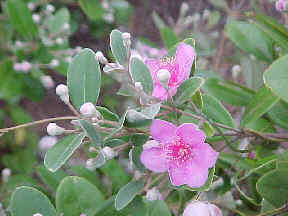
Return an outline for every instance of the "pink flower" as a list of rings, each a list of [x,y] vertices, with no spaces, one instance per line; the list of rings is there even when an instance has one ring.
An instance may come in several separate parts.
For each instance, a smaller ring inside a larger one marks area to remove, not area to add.
[[[157,98],[161,100],[167,100],[168,96],[172,97],[172,96],[176,94],[177,90],[181,83],[189,77],[191,69],[195,55],[195,52],[193,47],[184,43],[180,43],[177,48],[175,57],[171,58],[165,58],[161,60],[151,59],[146,60],[145,62],[150,71],[153,81],[154,88],[153,91],[152,96]],[[168,84],[168,91],[164,88],[157,78],[157,74],[159,70],[163,70],[163,69],[167,70],[170,74],[170,78]]]
[[[222,212],[221,211],[216,205],[208,203],[209,202],[192,201],[192,202],[188,204],[184,211],[183,216],[222,216]]]
[[[205,139],[204,133],[195,125],[191,123],[186,123],[177,127],[171,123],[161,120],[153,120],[150,128],[150,132],[154,140],[158,142],[157,146],[154,141],[153,145],[151,145],[151,141],[148,141],[148,146],[144,145],[143,148],[144,149],[140,156],[141,161],[147,169],[156,172],[163,172],[168,171],[171,183],[176,186],[178,186],[186,184],[191,187],[200,187],[205,183],[208,177],[208,168],[213,167],[217,159],[218,155],[208,144],[204,143]]]
[[[275,4],[276,10],[277,10],[281,12],[286,10],[287,4],[288,3],[284,0],[278,0],[278,2],[277,0]]]

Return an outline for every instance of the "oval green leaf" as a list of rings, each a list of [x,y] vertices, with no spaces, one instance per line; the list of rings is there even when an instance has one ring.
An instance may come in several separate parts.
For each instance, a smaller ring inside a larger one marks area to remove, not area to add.
[[[53,147],[49,149],[45,156],[44,160],[44,164],[46,168],[52,172],[54,172],[60,168],[70,157],[77,148],[81,145],[82,141],[85,136],[86,135],[82,133],[80,134],[70,135],[63,138],[56,143]]]
[[[12,216],[18,216],[31,215],[31,216],[37,213],[39,213],[46,216],[54,216],[56,215],[56,211],[54,207],[48,198],[42,193],[34,188],[25,186],[23,186],[16,188],[16,189],[12,196],[10,205],[11,211]]]
[[[256,120],[272,108],[274,104],[275,104],[279,101],[279,97],[274,94],[271,90],[266,87],[262,87],[254,96],[251,100],[251,101],[247,106],[245,111],[242,117],[240,126],[242,127],[251,122]]]
[[[138,181],[134,181],[130,182],[126,185],[121,188],[117,194],[115,200],[115,207],[118,211],[122,209],[128,205],[142,189],[144,185],[144,182],[140,180]]]
[[[122,65],[126,64],[127,58],[126,50],[123,43],[122,34],[123,33],[116,29],[112,31],[110,35],[110,46],[112,53],[116,60],[117,61]]]
[[[101,205],[104,201],[104,197],[97,187],[88,181],[83,178],[75,176],[69,176],[62,180],[57,190],[56,195],[56,205],[59,215],[79,216],[80,214],[84,214],[88,216],[94,216],[100,209]]]
[[[73,58],[73,60],[69,66],[68,70],[67,79],[70,100],[71,100],[73,105],[79,110],[82,104],[86,102],[90,102],[96,104],[99,95],[101,84],[101,73],[100,69],[99,64],[95,57],[95,53],[91,50],[86,48]]]
[[[288,75],[287,71],[288,65],[288,55],[286,55],[276,60],[264,73],[264,77],[263,75],[265,85],[270,88],[271,88],[273,92],[279,96],[288,103],[288,93],[287,95],[288,89],[288,84],[287,86],[288,80]]]
[[[131,76],[134,82],[139,82],[142,84],[144,92],[145,92],[149,95],[151,95],[153,90],[153,81],[150,72],[148,68],[142,60],[137,57],[132,57],[130,60],[130,66],[129,64]]]

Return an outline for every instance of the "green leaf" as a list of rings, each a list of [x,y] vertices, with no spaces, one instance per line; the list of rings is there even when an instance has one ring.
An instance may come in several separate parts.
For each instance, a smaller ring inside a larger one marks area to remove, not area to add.
[[[135,165],[135,168],[141,171],[145,171],[145,167],[144,166],[140,160],[140,156],[143,150],[143,147],[141,146],[133,146],[133,147],[130,151],[132,152],[129,152],[129,158],[130,156],[132,160],[134,167]],[[131,153],[131,156],[130,155]]]
[[[130,182],[126,185],[120,189],[116,196],[115,201],[115,207],[118,211],[122,209],[128,205],[135,197],[137,194],[137,193],[141,192],[142,189],[144,185],[144,182],[140,180],[138,181],[134,181]]]
[[[180,105],[184,103],[190,99],[200,88],[203,85],[205,80],[203,78],[197,77],[193,77],[184,81],[180,86],[177,91],[177,93],[175,96],[175,103],[179,104]]]
[[[160,31],[161,37],[165,47],[168,49],[172,48],[178,41],[178,39],[174,32],[169,28],[167,27],[163,27],[165,28],[161,28]]]
[[[85,214],[88,216],[94,216],[99,210],[101,205],[104,201],[104,197],[97,187],[88,181],[83,178],[75,176],[69,176],[62,180],[57,190],[56,195],[56,204],[57,210],[60,215],[78,216],[81,214]]]
[[[148,141],[149,137],[148,135],[142,134],[134,134],[131,138],[131,143],[135,146],[141,146],[143,145]]]
[[[92,20],[97,20],[102,18],[103,10],[99,1],[97,0],[78,0],[78,4],[79,4],[81,8],[88,17]]]
[[[272,91],[265,87],[262,87],[251,100],[249,104],[247,106],[241,120],[240,126],[242,127],[244,126],[250,122],[258,119],[259,118],[269,110],[271,109],[273,105],[277,103],[279,101],[279,97],[276,96]]]
[[[198,90],[192,97],[191,99],[195,106],[200,110],[202,110],[203,106],[203,104],[202,95],[200,90]]]
[[[45,156],[44,160],[44,164],[46,168],[52,172],[54,172],[59,169],[62,165],[64,165],[73,153],[81,144],[85,136],[82,132],[81,134],[70,135],[63,138],[57,142],[54,146],[49,149]]]
[[[119,125],[112,130],[105,138],[104,141],[105,141],[111,138],[112,136],[113,138],[113,135],[120,131],[123,127],[126,117],[126,116],[128,112],[126,111],[122,116],[120,120],[119,121]]]
[[[57,188],[62,179],[66,177],[67,175],[64,171],[60,170],[57,171],[53,173],[46,169],[45,166],[41,165],[35,169],[37,174],[40,178],[52,191],[56,191]]]
[[[96,104],[99,95],[101,84],[101,73],[100,69],[99,64],[95,57],[95,53],[91,50],[86,48],[73,58],[73,60],[69,66],[68,70],[67,79],[68,86],[70,99],[75,107],[79,110],[82,104],[86,102],[90,102]]]
[[[202,96],[203,101],[203,105],[202,112],[210,119],[211,119],[216,122],[221,123],[228,126],[233,127],[234,127],[234,123],[232,117],[228,111],[226,109],[217,99],[210,95],[205,94],[205,95]]]
[[[214,131],[215,132],[213,127],[209,122],[205,121],[200,127],[201,130],[203,130],[207,137],[212,137],[214,135]]]
[[[278,208],[285,204],[287,202],[288,192],[288,181],[287,183],[288,175],[288,169],[276,169],[266,174],[259,179],[256,185],[257,189],[257,190],[262,197],[270,203]]]
[[[96,157],[89,166],[89,170],[94,170],[104,165],[106,161],[105,156],[102,151],[99,151]]]
[[[241,49],[251,54],[252,54],[258,58],[267,62],[271,62],[273,59],[273,47],[272,40],[269,38],[258,29],[255,25],[248,23],[240,21],[235,21],[231,20],[226,26],[226,31],[229,38],[230,39]]]
[[[153,201],[148,201],[146,202],[148,209],[148,214],[146,215],[153,216],[158,216],[163,215],[167,216],[171,216],[171,213],[168,206],[165,202],[166,201],[160,200],[157,200]]]
[[[46,216],[54,216],[56,215],[56,211],[54,207],[50,201],[44,194],[37,190],[31,187],[23,186],[21,186],[16,189],[12,196],[10,205],[12,216],[35,215],[33,214],[39,213]]]
[[[114,193],[118,191],[121,187],[129,182],[130,178],[126,173],[118,162],[115,162],[117,161],[113,159],[108,161],[107,161],[105,165],[100,168],[100,169],[104,174],[108,176],[112,184],[112,192]]]
[[[46,23],[48,29],[51,34],[59,34],[62,32],[64,32],[64,25],[70,23],[70,14],[68,9],[67,8],[63,8],[59,10],[54,14],[56,15],[50,15],[47,19],[45,23]]]
[[[102,146],[102,142],[101,138],[93,125],[84,120],[80,120],[81,127],[85,132],[87,136],[88,136],[92,143],[92,145],[100,147]]]
[[[288,75],[287,71],[288,63],[288,55],[285,55],[272,63],[268,69],[264,72],[264,77],[263,75],[265,85],[269,88],[271,88],[273,92],[279,96],[288,103],[288,93],[287,95],[288,89],[288,84],[287,86],[288,80]]]
[[[8,0],[4,3],[6,3],[7,12],[9,17],[9,20],[13,26],[18,32],[18,33],[27,38],[31,38],[37,36],[37,27],[33,21],[32,16],[27,6],[23,1],[15,0]]]
[[[150,72],[148,68],[142,60],[136,57],[132,57],[130,60],[130,65],[129,65],[131,76],[134,82],[139,82],[142,84],[144,92],[145,92],[149,95],[151,95],[153,90],[153,81]]]
[[[112,112],[106,108],[104,107],[96,106],[97,111],[99,111],[102,116],[105,120],[115,121],[119,121],[119,116],[116,114]]]
[[[267,115],[272,122],[276,124],[282,128],[287,129],[288,131],[288,103],[287,103],[283,101],[280,101],[272,107],[268,112]]]
[[[287,43],[288,32],[283,25],[279,24],[276,20],[271,17],[267,16],[257,13],[250,13],[250,16],[255,19],[253,20],[252,20],[255,25],[260,30],[265,34],[272,40],[276,42],[285,52],[288,52],[288,41]]]
[[[208,78],[205,83],[203,87],[207,92],[215,97],[221,101],[223,101],[229,104],[239,106],[247,105],[255,93],[251,90],[241,85],[226,81],[222,81],[214,78]]]
[[[249,129],[250,130],[252,130],[260,132],[272,133],[275,132],[275,129],[269,121],[263,118],[258,118],[257,120],[249,122],[245,127]]]
[[[113,55],[118,62],[122,65],[126,64],[127,58],[126,50],[123,43],[122,34],[120,31],[115,29],[115,30],[112,31],[110,35],[110,47]]]

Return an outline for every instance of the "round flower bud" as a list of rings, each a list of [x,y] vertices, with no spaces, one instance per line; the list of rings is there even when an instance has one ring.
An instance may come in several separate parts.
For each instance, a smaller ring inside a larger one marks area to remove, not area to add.
[[[21,63],[22,71],[27,73],[28,72],[31,70],[32,66],[29,62],[25,61],[24,61]]]
[[[42,214],[38,213],[34,214],[32,215],[34,216],[44,216]]]
[[[50,63],[48,64],[53,68],[60,66],[59,65],[59,61],[56,59],[52,59]]]
[[[208,19],[210,15],[210,11],[207,9],[205,9],[203,13],[203,17],[204,19]]]
[[[109,160],[115,157],[116,155],[117,157],[117,153],[111,148],[107,146],[103,148],[102,151],[104,155],[106,160]]]
[[[47,131],[48,135],[53,136],[55,136],[63,134],[65,130],[64,128],[60,127],[55,123],[49,123],[47,127]]]
[[[193,201],[188,204],[183,213],[183,216],[218,216],[222,216],[222,212],[221,211],[216,205],[208,203],[209,202]]]
[[[40,79],[41,82],[44,87],[44,88],[49,89],[54,88],[55,84],[52,78],[50,77],[52,76],[45,75],[43,76],[41,76]]]
[[[66,31],[70,29],[70,24],[69,23],[65,23],[63,26],[63,30]]]
[[[107,64],[108,62],[107,58],[105,57],[101,51],[97,51],[95,55],[97,60],[102,64]]]
[[[27,6],[31,12],[32,11],[35,10],[36,6],[35,5],[33,2],[29,2],[27,5]]]
[[[155,187],[147,191],[146,195],[146,199],[149,201],[161,200],[163,199],[161,194],[157,188]]]
[[[15,43],[15,47],[18,48],[23,48],[24,47],[24,43],[20,41],[16,41]]]
[[[114,21],[114,17],[113,13],[105,13],[103,16],[103,18],[106,22],[111,23],[115,22]]]
[[[181,4],[180,12],[181,16],[186,16],[184,15],[188,12],[189,8],[189,7],[188,3],[184,2]]]
[[[142,91],[143,90],[143,86],[142,86],[141,82],[135,82],[134,86],[135,84],[135,89],[138,91]]]
[[[57,39],[56,37],[56,44],[61,45],[65,42],[64,41],[63,38],[58,37]]]
[[[232,68],[232,76],[235,80],[239,75],[239,74],[241,71],[241,66],[239,65],[234,65]]]
[[[75,48],[75,52],[77,53],[81,52],[83,48],[79,46],[78,46],[76,47]]]
[[[96,109],[93,103],[89,102],[87,102],[83,104],[80,108],[80,113],[84,116],[89,118],[93,117],[97,117],[100,118],[101,115],[100,114]]]
[[[80,216],[88,216],[86,214],[82,213],[81,212]]]
[[[166,88],[168,87],[168,83],[170,79],[171,75],[169,71],[166,69],[160,69],[157,73],[157,78],[162,85],[162,86]]]
[[[39,141],[39,150],[43,153],[47,152],[52,146],[56,144],[58,140],[57,137],[53,136],[43,136]]]
[[[55,7],[53,5],[49,4],[46,6],[46,10],[48,14],[49,12],[49,14],[54,12],[55,11]]]
[[[19,63],[14,63],[13,65],[13,69],[16,71],[21,71],[22,69],[22,65]]]
[[[71,56],[67,56],[65,59],[65,62],[70,63],[72,62],[73,58]]]
[[[62,84],[61,84],[57,86],[56,89],[56,94],[59,96],[68,95],[68,87],[66,85]]]
[[[4,168],[1,173],[2,175],[2,181],[6,183],[7,181],[8,183],[8,180],[11,175],[11,170],[8,168]]]
[[[34,14],[33,13],[32,18],[34,22],[34,23],[38,24],[40,22],[41,18],[39,14]]]
[[[127,32],[123,32],[125,33],[122,33],[122,38],[125,42],[125,40],[130,40],[131,38],[131,34]]]

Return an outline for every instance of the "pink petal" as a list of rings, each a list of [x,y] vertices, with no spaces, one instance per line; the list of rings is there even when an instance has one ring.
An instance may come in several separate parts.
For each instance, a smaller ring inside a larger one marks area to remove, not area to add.
[[[205,135],[204,132],[199,129],[198,126],[192,123],[184,123],[177,128],[176,133],[176,134],[182,138],[184,142],[191,145],[195,145],[199,144],[204,143],[205,139]]]
[[[165,158],[166,156],[162,149],[160,148],[150,148],[143,150],[143,151],[140,156],[140,159],[146,168],[154,172],[164,172],[168,170],[168,164],[166,158]]]
[[[215,151],[214,150],[209,144],[205,143],[198,145],[193,150],[193,162],[197,164],[199,166],[205,168],[210,168],[214,166],[217,160],[219,153]]]
[[[153,81],[153,83],[157,82],[157,83],[159,82],[156,75],[157,75],[157,71],[161,68],[160,67],[161,64],[159,60],[151,59],[147,59],[145,62],[146,65],[150,71]]]
[[[163,101],[167,100],[168,96],[167,90],[160,84],[156,84],[154,83],[153,91],[152,96],[159,99],[159,100]]]
[[[195,54],[194,48],[193,47],[189,45],[184,43],[180,43],[177,48],[176,53],[176,64],[178,64],[179,69],[178,82],[182,83],[185,80],[189,77],[192,65],[194,60]]]
[[[171,183],[176,186],[184,185],[185,184],[191,187],[195,187],[196,188],[200,187],[205,184],[205,183],[208,178],[208,170],[209,169],[200,167],[194,163],[190,161],[190,162],[185,164],[185,163],[181,166],[170,166],[168,171]]]
[[[162,120],[156,119],[154,120],[153,120],[151,125],[150,128],[150,133],[154,139],[161,143],[165,143],[170,140],[175,136],[175,132],[177,128],[175,125],[169,122]]]

